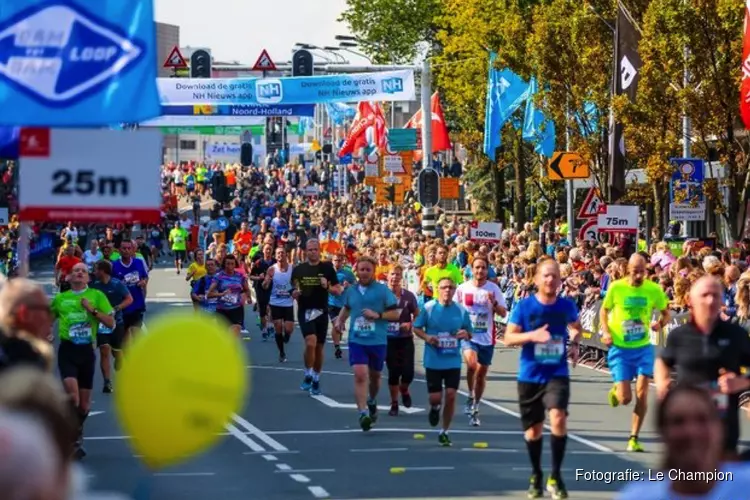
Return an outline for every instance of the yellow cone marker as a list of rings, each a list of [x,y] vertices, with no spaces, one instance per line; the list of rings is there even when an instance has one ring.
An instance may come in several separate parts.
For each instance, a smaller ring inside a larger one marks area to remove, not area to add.
[[[481,449],[488,448],[488,443],[486,442],[477,442],[473,444],[474,448],[479,448]]]
[[[390,473],[393,474],[402,474],[407,470],[403,467],[391,467],[390,469]]]
[[[425,435],[423,434],[421,434],[417,433],[419,434],[414,434],[413,437],[415,439],[425,439]]]

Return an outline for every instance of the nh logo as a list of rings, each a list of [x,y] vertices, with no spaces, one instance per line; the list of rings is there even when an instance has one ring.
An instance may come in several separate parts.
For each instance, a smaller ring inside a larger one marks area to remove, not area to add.
[[[403,92],[403,79],[395,77],[394,78],[390,78],[382,80],[382,91],[386,93],[392,94],[398,92]]]
[[[258,103],[263,104],[272,104],[281,102],[283,98],[283,89],[282,84],[279,80],[276,79],[272,80],[259,80],[256,84],[256,94]]]

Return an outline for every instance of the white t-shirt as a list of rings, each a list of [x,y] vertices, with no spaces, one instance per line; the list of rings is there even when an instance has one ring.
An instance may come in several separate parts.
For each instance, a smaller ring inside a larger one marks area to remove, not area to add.
[[[495,283],[488,281],[480,287],[475,286],[472,280],[460,284],[454,295],[453,300],[465,308],[469,315],[473,326],[472,342],[479,345],[491,346],[495,344],[494,315],[491,298],[494,294],[496,303],[503,307],[507,307],[504,297],[500,289]]]
[[[672,481],[668,478],[669,474],[678,473],[674,470],[663,472],[665,479],[661,480],[654,479],[656,471],[650,473],[653,480],[649,480],[649,476],[645,474],[642,481],[632,482],[627,486],[616,496],[614,500],[643,500],[647,499],[662,500],[721,500],[747,498],[750,487],[750,466],[743,464],[732,464],[721,467],[720,471],[726,475],[722,480],[717,480],[711,491],[704,495],[680,495],[671,491]]]
[[[271,293],[269,303],[271,306],[278,307],[293,307],[294,303],[294,300],[291,295],[293,288],[291,282],[292,270],[292,266],[288,264],[286,272],[282,272],[279,264],[275,264],[272,266],[274,269],[274,274],[272,280]]]
[[[83,258],[84,262],[91,271],[95,263],[103,259],[103,255],[101,251],[97,250],[96,254],[92,254],[91,249],[84,251]]]

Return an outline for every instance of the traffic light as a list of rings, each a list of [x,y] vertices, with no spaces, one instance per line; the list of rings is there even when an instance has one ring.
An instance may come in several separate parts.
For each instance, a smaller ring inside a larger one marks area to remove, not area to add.
[[[205,50],[197,50],[192,53],[190,66],[191,78],[211,78],[211,55]]]
[[[292,60],[292,76],[296,77],[299,76],[313,76],[313,58],[311,53],[306,50],[297,50],[294,54]]]
[[[438,172],[435,170],[430,168],[421,171],[418,178],[418,196],[420,204],[427,208],[431,208],[438,204],[440,197],[440,178]]]

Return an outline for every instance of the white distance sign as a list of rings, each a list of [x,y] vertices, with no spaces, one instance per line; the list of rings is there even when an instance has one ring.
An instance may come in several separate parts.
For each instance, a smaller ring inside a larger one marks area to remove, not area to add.
[[[123,131],[109,130],[21,128],[19,163],[19,219],[26,221],[127,222],[159,223],[160,219],[160,170],[162,151],[162,134],[156,130]]]
[[[473,221],[470,226],[470,240],[480,242],[496,243],[501,240],[502,228],[502,224],[498,222],[481,222]]]
[[[639,208],[636,206],[614,205],[608,205],[606,208],[606,213],[598,215],[597,224],[599,232],[610,233],[637,233],[639,222]]]

